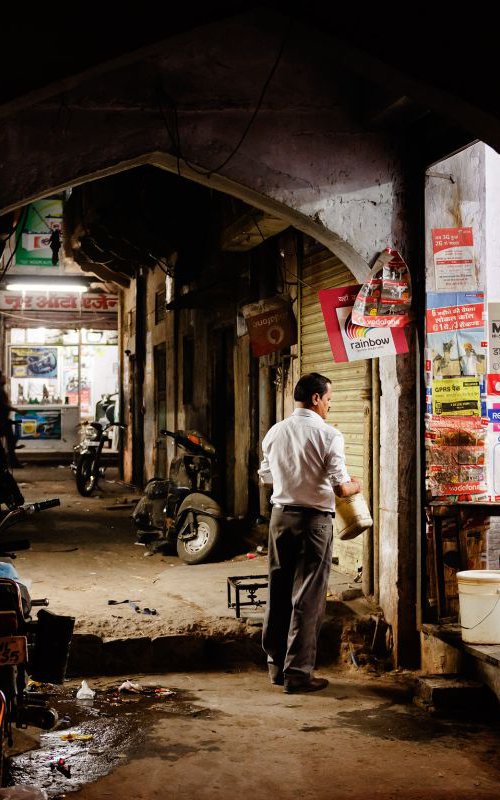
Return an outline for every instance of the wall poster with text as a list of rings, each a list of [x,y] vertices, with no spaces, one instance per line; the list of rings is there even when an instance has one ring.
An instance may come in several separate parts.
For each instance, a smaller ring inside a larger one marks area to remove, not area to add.
[[[471,227],[461,228],[440,228],[432,230],[432,240],[435,276],[435,285],[436,291],[472,291],[478,289],[478,276],[473,237],[473,231]]]
[[[10,368],[11,377],[16,378],[56,378],[58,373],[58,347],[31,346],[12,346],[10,349]]]
[[[486,349],[484,319],[484,292],[456,292],[454,293],[428,293],[427,298],[426,323],[426,370],[433,387],[435,381],[453,378],[465,378],[476,377],[484,384],[486,371]]]

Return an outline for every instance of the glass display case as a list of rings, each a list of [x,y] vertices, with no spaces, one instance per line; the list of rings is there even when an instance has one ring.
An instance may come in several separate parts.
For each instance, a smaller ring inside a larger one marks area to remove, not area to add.
[[[77,437],[77,425],[83,419],[93,419],[96,405],[103,396],[117,393],[119,385],[117,331],[77,330],[63,330],[48,328],[12,328],[10,332],[10,341],[7,346],[7,361],[12,405],[17,409],[16,418],[20,437],[27,448],[44,449],[66,449],[72,447]]]

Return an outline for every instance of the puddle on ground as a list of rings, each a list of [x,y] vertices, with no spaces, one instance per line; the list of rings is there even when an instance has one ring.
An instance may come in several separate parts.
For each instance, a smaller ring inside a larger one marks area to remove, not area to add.
[[[458,721],[454,719],[437,719],[416,708],[407,707],[403,709],[392,704],[384,704],[370,709],[347,711],[340,711],[335,718],[336,722],[358,731],[366,735],[383,739],[418,742],[427,742],[437,739],[452,738],[454,747],[457,739],[467,739],[476,735],[479,731],[488,733],[498,739],[498,731],[479,723]]]
[[[119,682],[97,690],[94,700],[79,701],[74,698],[78,687],[43,687],[49,705],[57,710],[59,722],[56,728],[49,732],[40,732],[40,748],[11,757],[8,768],[8,785],[19,784],[44,788],[50,798],[58,798],[70,792],[74,792],[108,774],[117,766],[133,756],[138,745],[143,742],[159,715],[201,718],[209,718],[217,715],[216,711],[193,704],[194,695],[172,688],[175,695],[118,693]],[[65,740],[61,738],[70,732],[76,736],[73,740]],[[146,682],[141,685],[146,689],[153,689],[158,687]],[[77,739],[79,735],[92,739]]]

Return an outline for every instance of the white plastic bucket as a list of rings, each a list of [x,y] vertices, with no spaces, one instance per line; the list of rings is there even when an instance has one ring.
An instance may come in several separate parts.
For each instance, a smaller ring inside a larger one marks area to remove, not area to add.
[[[478,644],[500,644],[500,570],[471,570],[457,573],[462,634],[463,641]]]
[[[335,519],[338,537],[342,540],[348,540],[356,537],[373,525],[373,521],[365,499],[361,493],[357,493],[344,498],[336,498],[336,517]]]

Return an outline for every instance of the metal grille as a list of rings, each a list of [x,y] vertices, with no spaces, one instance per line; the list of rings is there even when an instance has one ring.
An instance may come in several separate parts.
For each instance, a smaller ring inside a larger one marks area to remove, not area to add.
[[[318,297],[318,290],[355,284],[356,280],[345,265],[324,247],[306,255],[302,267],[302,280],[306,285],[301,285],[300,352],[302,374],[314,371],[331,378],[333,387],[333,397],[328,421],[340,430],[344,435],[347,464],[351,477],[360,477],[366,490],[365,496],[369,502],[367,492],[371,483],[370,468],[371,424],[368,415],[371,396],[371,362],[367,360],[348,363],[335,364],[329,342]],[[362,564],[362,536],[351,542],[336,544],[335,551],[339,557],[339,567],[353,572]]]

